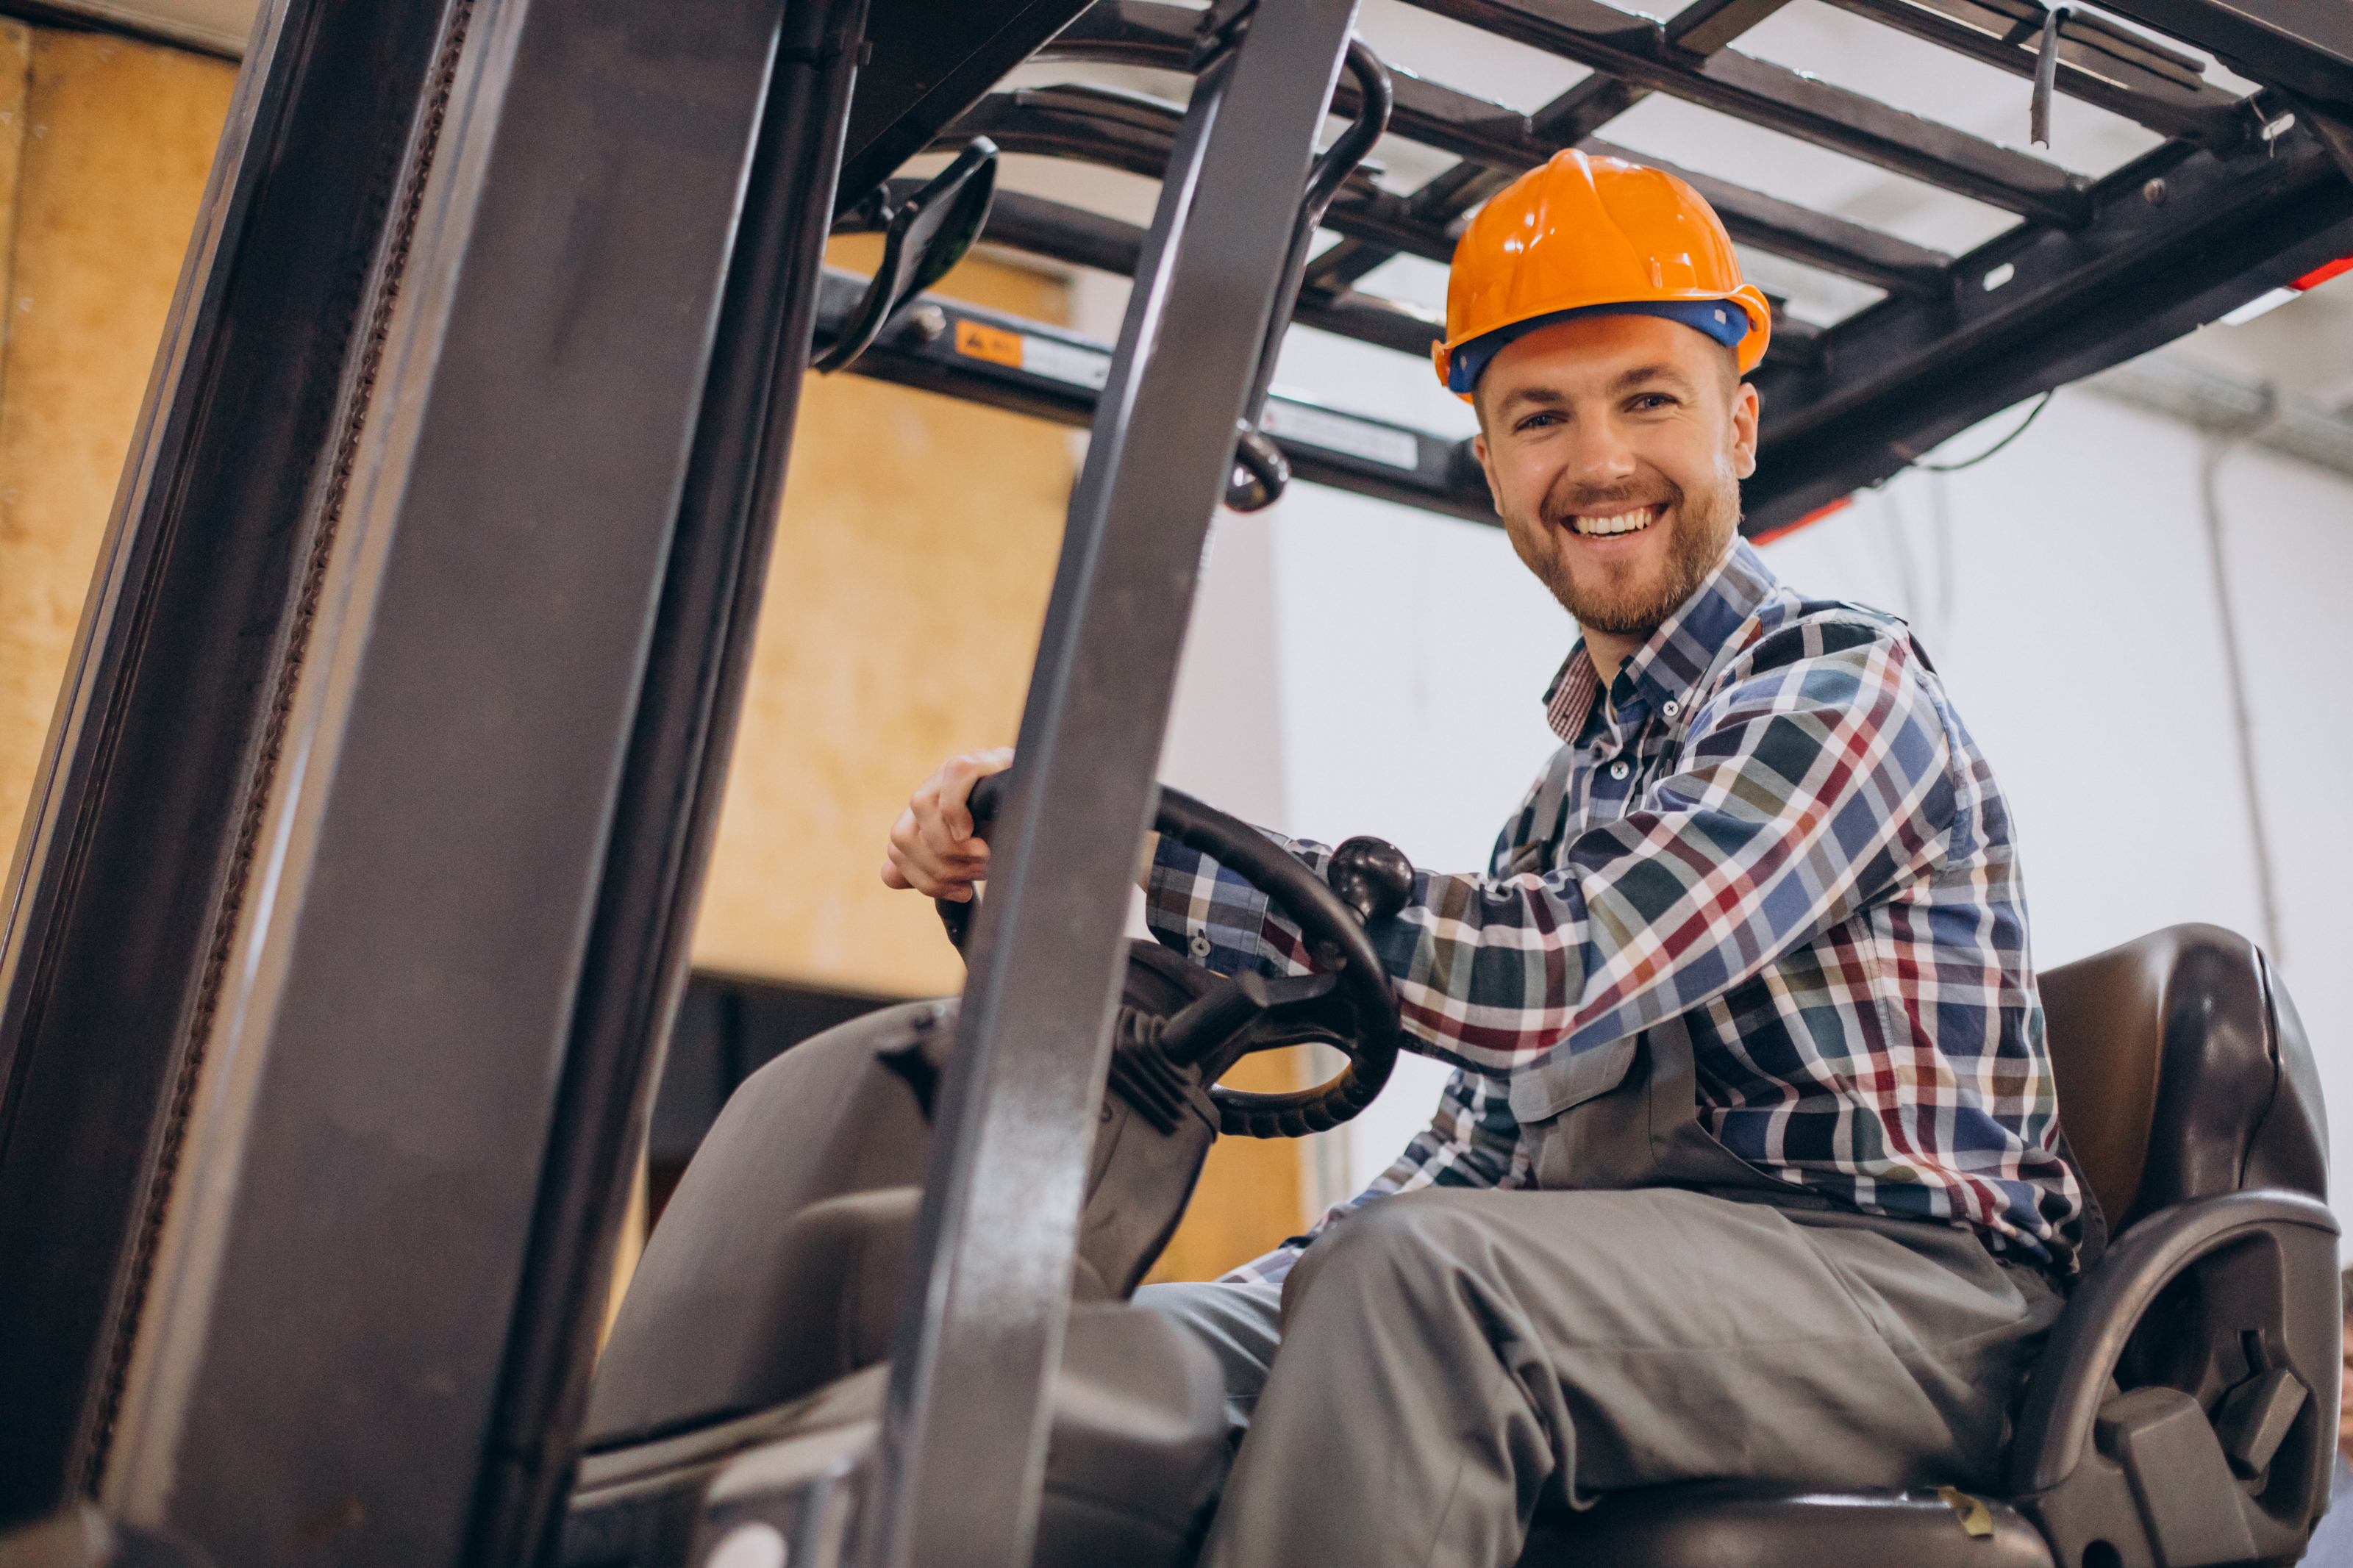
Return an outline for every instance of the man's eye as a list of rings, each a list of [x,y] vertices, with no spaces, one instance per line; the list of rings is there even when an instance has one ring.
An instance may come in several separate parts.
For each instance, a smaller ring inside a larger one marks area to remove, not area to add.
[[[1516,423],[1514,427],[1515,433],[1524,432],[1543,428],[1560,422],[1561,415],[1553,411],[1542,411],[1529,416]]]
[[[1675,400],[1671,395],[1654,393],[1640,395],[1631,400],[1630,407],[1635,411],[1649,412],[1674,405]]]

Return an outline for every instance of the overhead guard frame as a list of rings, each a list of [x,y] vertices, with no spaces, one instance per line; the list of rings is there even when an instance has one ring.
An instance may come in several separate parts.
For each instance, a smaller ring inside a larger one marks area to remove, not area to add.
[[[243,1563],[523,1564],[543,1553],[572,1453],[597,1310],[710,845],[805,353],[845,308],[817,260],[823,233],[917,153],[986,121],[1039,149],[1198,171],[1151,232],[1028,197],[1001,202],[989,237],[1041,256],[1151,278],[1215,374],[1120,346],[929,299],[910,302],[859,370],[1097,428],[1024,730],[1032,765],[977,951],[965,1074],[925,1226],[936,1291],[909,1321],[885,1489],[910,1559],[1012,1565],[1034,1504],[1037,1415],[1070,1238],[1027,1231],[1006,1293],[982,1300],[982,1215],[1005,1195],[982,1152],[1019,1143],[1033,1193],[1071,1181],[1103,1048],[1047,1051],[1032,1022],[1106,1016],[1114,952],[1059,942],[1054,912],[1118,901],[1174,671],[1174,636],[1231,435],[1224,373],[1272,307],[1264,247],[1296,193],[1265,168],[1303,166],[1348,21],[1345,0],[1213,9],[1215,69],[1254,74],[1252,158],[1145,101],[990,89],[1038,51],[1168,65],[1201,16],[1126,0],[875,0],[860,49],[857,0],[451,0],[389,9],[355,0],[266,0],[247,57],[0,912],[0,1526],[90,1494]],[[1699,0],[1661,24],[1581,0],[1425,0],[1453,19],[1595,68],[1561,99],[1525,115],[1399,72],[1395,133],[1467,160],[1411,195],[1351,181],[1293,319],[1409,354],[1425,352],[1430,324],[1353,288],[1391,254],[1443,258],[1462,214],[1558,145],[1587,145],[1649,92],[1674,94],[2021,215],[2008,233],[1956,258],[1716,181],[1702,183],[1741,241],[1887,289],[1880,303],[1819,332],[1785,323],[1763,368],[1767,428],[1746,527],[1766,531],[1891,472],[1987,413],[2145,350],[2353,249],[2353,15],[2325,0],[2109,0],[2109,12],[2221,57],[2263,89],[2227,105],[2162,40],[2076,16],[2063,26],[2057,87],[2169,137],[2129,167],[2089,182],[1733,49],[1778,0]],[[1485,501],[1458,445],[1389,422],[1278,399],[1268,422],[1304,477],[1468,518]],[[2017,73],[2037,0],[1834,0],[1844,8]],[[988,1459],[1003,1485],[913,1489],[909,1479],[981,1430],[1030,1434]],[[965,328],[1047,342],[1058,376],[956,351]],[[1104,618],[1147,601],[1148,657],[1103,651]],[[395,1221],[438,1181],[452,1194],[425,1231]],[[543,222],[511,205],[525,192],[574,204]]]
[[[2314,35],[2263,34],[2263,68],[2311,89],[2312,97],[2268,86],[2242,100],[2202,79],[2190,56],[2081,14],[2063,20],[2056,89],[2167,135],[2167,142],[2094,180],[1729,48],[1784,0],[1700,0],[1660,24],[1588,0],[1414,0],[1425,8],[1593,68],[1593,76],[1530,114],[1396,69],[1391,133],[1463,160],[1409,195],[1357,175],[1324,220],[1339,239],[1312,263],[1293,318],[1299,324],[1425,358],[1439,324],[1353,286],[1394,255],[1448,261],[1464,214],[1503,184],[1567,144],[1668,168],[1702,190],[1740,243],[1885,290],[1885,299],[1824,330],[1784,316],[1755,382],[1763,410],[1758,472],[1744,485],[1744,533],[1767,536],[1900,471],[1954,435],[2016,403],[2143,353],[2353,250],[2353,25],[2313,7]],[[2021,216],[2021,222],[1958,258],[1618,146],[1599,132],[1652,91],[1664,92]],[[938,147],[984,133],[1007,151],[1072,159],[1158,177],[1176,109],[1139,95],[1076,86],[993,91],[941,132]],[[1345,451],[1276,437],[1317,481],[1475,521],[1496,521],[1469,444],[1422,431],[1414,468],[1349,462]],[[924,335],[923,322],[973,314],[943,298],[913,302],[860,373],[1079,424],[1088,417],[1084,397],[1030,400],[1022,386]],[[2031,76],[2042,8],[2033,0],[1839,0],[1844,8],[2015,74]],[[1187,69],[1197,12],[1155,0],[1099,0],[1036,55],[1036,59]],[[1130,271],[1141,231],[1118,220],[1022,193],[1002,192],[984,238],[1015,250],[1110,272]],[[2221,6],[2163,5],[2144,19],[2212,48],[2189,23],[2253,47]],[[1354,102],[1344,80],[1335,111]]]

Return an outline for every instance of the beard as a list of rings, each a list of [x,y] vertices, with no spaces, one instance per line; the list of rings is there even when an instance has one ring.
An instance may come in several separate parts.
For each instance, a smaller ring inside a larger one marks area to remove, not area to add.
[[[1546,494],[1535,525],[1510,529],[1517,552],[1583,629],[1618,636],[1648,637],[1690,597],[1724,558],[1736,531],[1740,514],[1736,479],[1694,493],[1658,475],[1649,485],[1599,491],[1563,484]],[[1573,534],[1571,521],[1575,515],[1607,515],[1646,504],[1663,505],[1663,512],[1649,528],[1668,528],[1667,552],[1659,569],[1646,574],[1631,570],[1577,569],[1561,536]]]

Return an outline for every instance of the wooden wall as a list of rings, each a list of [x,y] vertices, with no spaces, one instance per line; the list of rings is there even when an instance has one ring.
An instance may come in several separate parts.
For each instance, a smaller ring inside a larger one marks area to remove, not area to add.
[[[0,826],[13,844],[47,734],[94,563],[234,82],[235,67],[218,59],[100,34],[54,30],[0,18]]]
[[[743,720],[694,947],[699,966],[885,996],[951,994],[964,977],[927,900],[883,889],[878,876],[885,834],[910,790],[946,755],[1014,739],[1076,468],[1071,433],[1044,423],[846,375],[809,379]],[[0,20],[0,834],[19,824],[235,76],[227,62],[145,43]],[[1299,1226],[1303,1180],[1293,1145],[1224,1142],[1160,1276],[1205,1278],[1271,1245]],[[1050,322],[1068,320],[1068,284],[1051,274],[981,255],[951,274],[943,291]],[[1292,1088],[1294,1066],[1281,1058],[1246,1065],[1248,1087]],[[864,270],[879,242],[860,236],[835,242],[835,262]]]
[[[698,966],[888,995],[930,995],[958,990],[964,972],[927,899],[885,889],[879,877],[887,833],[913,789],[949,754],[1013,742],[1054,569],[1075,462],[1068,432],[1037,420],[845,374],[810,377],[806,385],[742,724],[693,951]],[[971,302],[1057,323],[1068,317],[1067,285],[1058,277],[977,257],[951,272],[940,289]],[[867,271],[881,250],[879,236],[837,239],[828,252],[834,264]]]

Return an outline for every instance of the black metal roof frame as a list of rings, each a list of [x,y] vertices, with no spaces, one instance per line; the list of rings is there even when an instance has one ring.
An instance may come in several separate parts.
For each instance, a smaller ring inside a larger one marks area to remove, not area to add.
[[[999,242],[1139,276],[1116,351],[1056,329],[917,298],[859,368],[1094,426],[1033,675],[999,868],[980,917],[872,1484],[890,1563],[1026,1562],[1088,1142],[1104,1079],[1124,909],[1202,546],[1291,270],[1298,197],[1348,44],[1354,0],[1219,5],[1213,50],[1177,134],[1151,100],[1098,91],[988,92],[1036,52],[1166,62],[1202,13],[1078,0],[427,0],[407,6],[272,0],[248,50],[0,910],[0,1530],[91,1495],[235,1562],[501,1567],[539,1559],[561,1511],[633,1155],[675,1005],[752,647],[809,339],[845,321],[854,286],[819,274],[823,233],[919,152],[980,122],[1154,172],[1170,163],[1149,233],[1052,204],[1008,197],[990,230]],[[1600,69],[1532,117],[1396,73],[1395,132],[1472,159],[1409,196],[1351,180],[1296,321],[1419,354],[1430,324],[1350,289],[1386,252],[1444,255],[1448,226],[1500,181],[1656,90],[1689,97],[2019,211],[2018,227],[1955,259],[1711,182],[1737,235],[1890,290],[1883,301],[1817,334],[1786,331],[1758,374],[1768,416],[1751,528],[1797,518],[2007,402],[2139,352],[2353,247],[2353,16],[2339,0],[2112,0],[2109,10],[2205,49],[2263,86],[2249,109],[2218,105],[2168,47],[2077,16],[2059,30],[2058,89],[2166,122],[2164,146],[2090,183],[1730,50],[1773,0],[1706,0],[1662,25],[1580,0],[1425,0],[1457,18]],[[1474,516],[1484,504],[1454,442],[1280,397],[1259,418],[1308,478]],[[1834,0],[1971,54],[2020,53],[2035,0]]]
[[[2323,4],[2272,6],[2263,24],[2216,0],[2138,0],[2109,8],[2215,55],[2261,86],[2244,98],[2204,79],[2202,62],[2159,39],[2079,10],[2060,12],[2053,89],[2166,136],[2149,152],[2095,179],[1736,50],[1733,43],[1787,0],[1696,0],[1662,23],[1590,0],[1413,0],[1430,11],[1589,68],[1593,74],[1531,114],[1423,79],[1396,60],[1390,133],[1461,160],[1410,194],[1392,193],[1359,169],[1323,224],[1341,237],[1310,263],[1293,321],[1417,356],[1440,334],[1427,316],[1356,290],[1357,281],[1399,253],[1446,262],[1468,214],[1503,184],[1567,145],[1668,168],[1704,193],[1737,242],[1884,290],[1883,300],[1825,329],[1783,316],[1756,382],[1765,408],[1759,471],[1745,488],[1746,532],[1769,536],[1895,473],[1952,435],[2016,402],[2143,353],[2353,249],[2353,19]],[[1600,132],[1650,93],[1665,93],[2017,215],[2019,224],[1958,257],[1609,143]],[[1080,425],[1092,418],[1092,389],[1072,370],[1108,363],[1109,347],[932,297],[911,304],[857,367],[860,373]],[[934,150],[985,134],[1005,151],[1079,160],[1157,179],[1181,109],[1134,92],[1073,85],[991,90],[937,132]],[[1304,478],[1474,521],[1495,521],[1468,443],[1333,409],[1270,430]],[[1832,0],[1847,12],[2031,79],[2047,13],[2038,0]],[[1098,0],[1029,59],[1190,70],[1203,12],[1154,0]],[[984,238],[1031,255],[1115,273],[1133,273],[1144,231],[1120,220],[1024,193],[1000,192]],[[972,353],[969,323],[1080,348],[1030,374]],[[855,293],[829,289],[819,338],[837,327]],[[852,210],[869,191],[845,181],[840,206]],[[1344,81],[1333,111],[1356,107]]]

